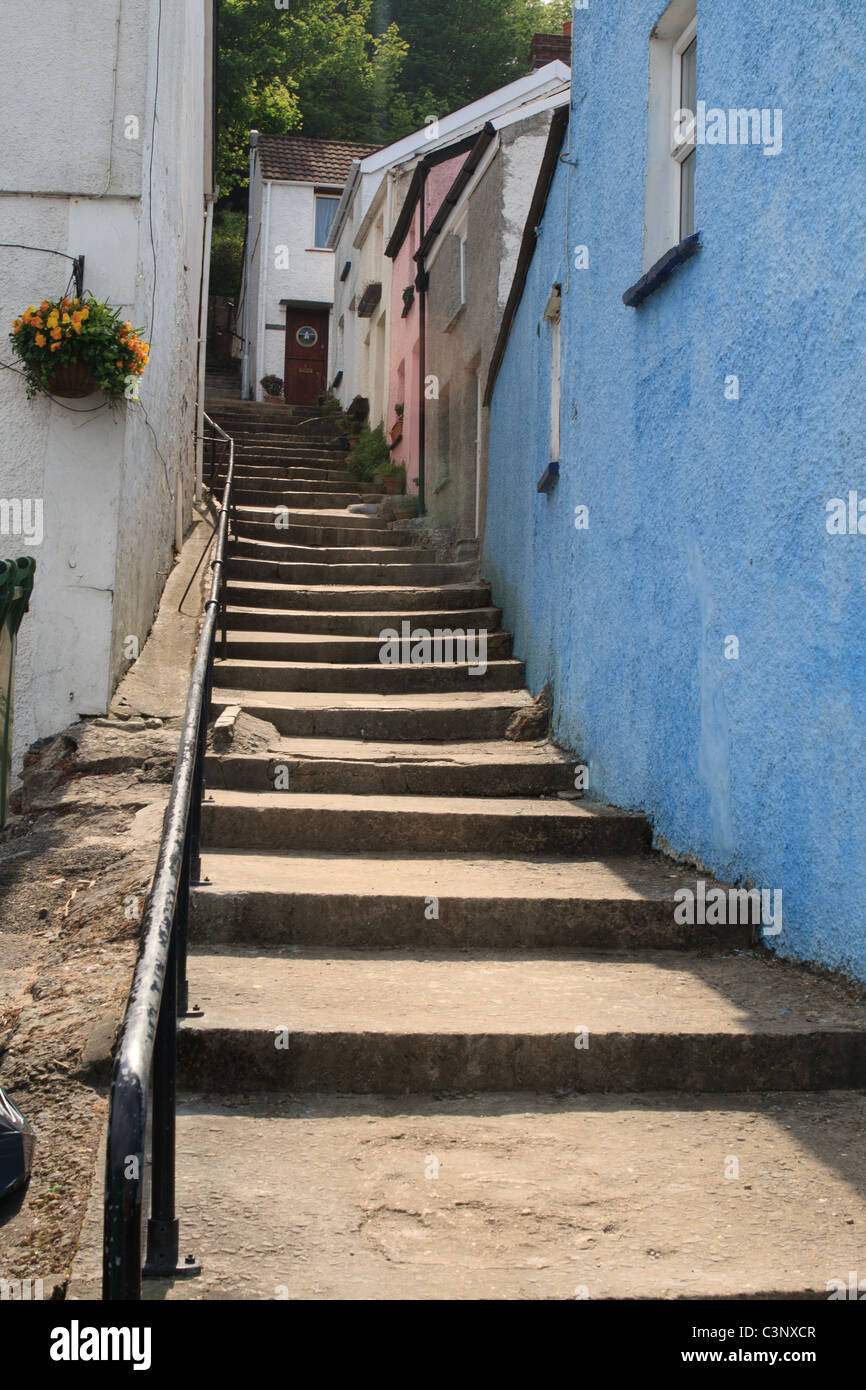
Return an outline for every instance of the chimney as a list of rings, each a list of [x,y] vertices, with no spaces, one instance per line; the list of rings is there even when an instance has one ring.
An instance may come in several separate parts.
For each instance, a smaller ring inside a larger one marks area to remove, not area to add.
[[[565,22],[563,26],[563,34],[535,34],[532,40],[529,58],[529,72],[536,70],[558,59],[570,67],[572,46],[571,29],[571,22]]]

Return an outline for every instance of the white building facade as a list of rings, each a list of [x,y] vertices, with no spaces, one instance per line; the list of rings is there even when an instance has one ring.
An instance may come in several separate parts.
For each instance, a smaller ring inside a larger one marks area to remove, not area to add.
[[[71,266],[62,256],[84,257],[84,290],[119,307],[151,345],[150,361],[140,381],[140,399],[109,407],[99,392],[81,400],[26,399],[24,379],[12,369],[0,372],[0,494],[7,502],[21,499],[42,512],[42,536],[0,534],[1,555],[33,554],[37,565],[31,608],[20,631],[15,696],[14,766],[31,740],[57,732],[80,715],[104,714],[119,679],[147,638],[168,572],[191,517],[204,364],[199,334],[207,291],[207,230],[213,195],[213,0],[87,0],[3,0],[2,29],[9,82],[0,90],[0,119],[5,133],[0,152],[0,322],[7,325],[29,305],[64,294]],[[7,346],[5,365],[16,365]]]
[[[383,254],[400,212],[406,189],[417,164],[427,156],[481,131],[486,124],[517,118],[520,112],[543,109],[549,102],[560,101],[570,82],[570,69],[566,63],[556,60],[358,161],[352,164],[328,241],[335,255],[328,375],[343,405],[359,394],[370,399],[370,423],[374,426],[387,421],[390,370],[392,262]]]
[[[348,142],[316,140],[301,136],[274,136],[252,133],[252,174],[247,234],[250,292],[247,300],[246,262],[239,300],[237,318],[241,357],[248,342],[248,394],[255,399],[264,399],[263,376],[280,377],[287,403],[310,406],[327,388],[329,323],[334,281],[334,254],[327,241],[353,161],[369,154],[373,146]]]

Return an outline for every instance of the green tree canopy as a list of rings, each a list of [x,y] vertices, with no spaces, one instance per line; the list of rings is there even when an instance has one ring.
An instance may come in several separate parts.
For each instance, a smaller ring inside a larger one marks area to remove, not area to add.
[[[533,32],[558,32],[571,9],[568,0],[287,0],[288,8],[279,8],[270,0],[221,0],[219,30],[219,110],[218,179],[223,195],[246,187],[249,128],[276,135],[297,131],[312,137],[387,143],[422,125],[428,115],[443,115],[524,74]]]

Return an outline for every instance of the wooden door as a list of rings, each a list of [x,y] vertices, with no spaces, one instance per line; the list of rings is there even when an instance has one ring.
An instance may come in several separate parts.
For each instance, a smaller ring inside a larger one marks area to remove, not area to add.
[[[325,392],[328,349],[328,312],[320,309],[287,307],[284,391],[286,401],[292,405],[315,406],[318,396]]]

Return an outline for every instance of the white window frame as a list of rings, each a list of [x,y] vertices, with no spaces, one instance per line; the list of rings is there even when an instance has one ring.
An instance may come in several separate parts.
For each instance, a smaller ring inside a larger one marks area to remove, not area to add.
[[[643,271],[647,271],[668,251],[680,242],[682,161],[690,151],[694,135],[693,129],[681,132],[687,139],[676,141],[675,117],[681,106],[682,55],[691,42],[698,36],[699,18],[696,0],[672,0],[650,34],[648,62],[647,137],[644,225]]]
[[[550,324],[550,457],[549,462],[559,462],[561,449],[561,374],[562,354],[561,287],[555,284],[552,288],[544,313],[544,319]]]
[[[323,192],[314,192],[313,207],[313,222],[311,243],[312,241],[311,249],[322,251],[327,249],[327,237],[324,245],[319,245],[316,239],[317,215],[317,204],[320,199],[336,202],[337,206],[334,211],[334,218],[331,223],[332,228],[339,208],[339,195]]]
[[[673,189],[672,198],[675,215],[677,243],[681,238],[682,218],[682,178],[684,162],[696,148],[695,140],[696,116],[692,112],[692,119],[681,133],[685,137],[677,142],[678,115],[682,108],[682,64],[684,54],[698,35],[698,20],[696,15],[673,45],[672,53],[671,144],[671,154],[673,162]]]
[[[458,256],[459,298],[458,311],[467,304],[466,250],[468,231],[468,216],[465,212],[463,216],[453,227],[453,233],[458,239]]]

